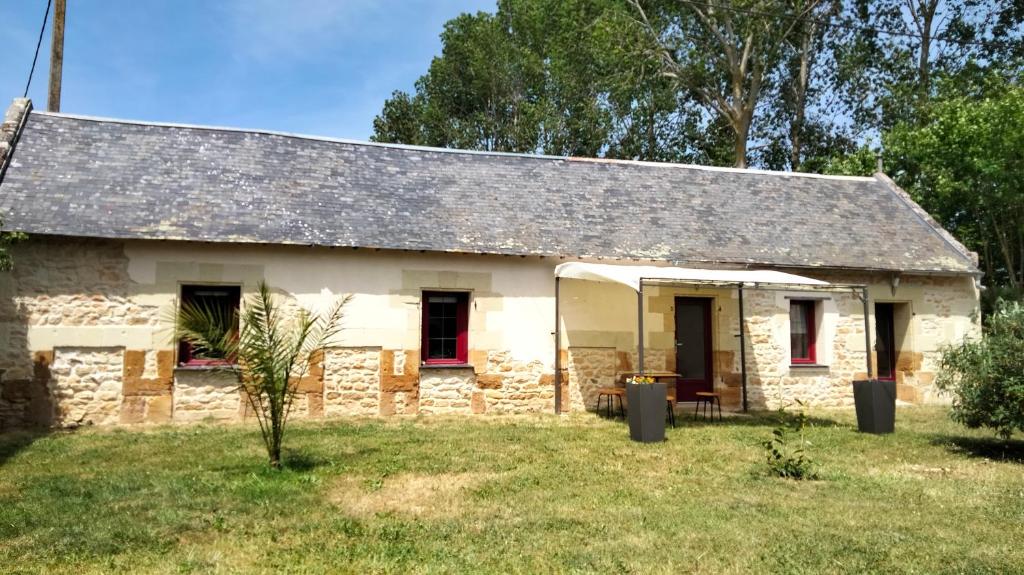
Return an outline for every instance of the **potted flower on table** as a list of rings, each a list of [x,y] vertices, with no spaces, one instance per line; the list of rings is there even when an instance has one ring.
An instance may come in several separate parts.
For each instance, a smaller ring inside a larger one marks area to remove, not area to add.
[[[665,440],[665,421],[667,389],[665,383],[657,383],[653,377],[641,375],[633,375],[626,380],[626,396],[628,407],[627,414],[631,440],[642,442],[659,442]]]

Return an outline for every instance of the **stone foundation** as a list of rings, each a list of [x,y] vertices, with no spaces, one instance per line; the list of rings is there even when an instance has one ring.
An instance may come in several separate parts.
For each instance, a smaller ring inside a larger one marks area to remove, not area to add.
[[[56,423],[62,426],[88,424],[106,425],[119,422],[122,399],[123,350],[115,348],[56,348],[54,352],[54,359],[50,371],[50,386],[57,406]]]
[[[208,420],[238,420],[243,414],[242,396],[239,392],[237,380],[230,374],[215,371],[196,369],[180,369],[175,372],[173,411],[173,421],[194,422]]]
[[[419,405],[420,413],[427,414],[473,414],[473,395],[476,382],[476,377],[472,368],[455,368],[453,369],[425,369],[420,371],[419,392]]]
[[[377,415],[379,409],[380,387],[380,348],[331,348],[325,352],[324,377],[323,414],[327,416]]]

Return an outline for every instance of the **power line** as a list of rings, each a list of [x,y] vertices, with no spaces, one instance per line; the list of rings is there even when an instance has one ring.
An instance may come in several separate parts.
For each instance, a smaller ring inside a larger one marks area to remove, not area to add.
[[[52,2],[52,0],[48,0],[44,17],[35,51],[23,96],[23,98],[27,98],[37,61],[39,52],[43,38]]]
[[[841,23],[829,20],[823,20],[811,18],[804,19],[822,26],[840,28],[862,32],[873,32],[886,35],[912,38],[923,41],[923,36],[915,33],[889,30],[875,27]],[[752,16],[776,17],[779,15],[768,12],[738,8],[727,5],[719,5],[689,0],[678,0],[682,3],[705,8],[719,9]],[[934,36],[929,40],[964,45],[987,46],[986,41],[958,40],[940,36]],[[782,16],[796,22],[802,18],[796,16],[787,16]]]

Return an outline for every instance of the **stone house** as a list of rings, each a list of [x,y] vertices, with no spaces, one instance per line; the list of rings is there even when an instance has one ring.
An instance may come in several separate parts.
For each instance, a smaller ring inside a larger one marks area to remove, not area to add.
[[[979,332],[977,259],[884,176],[840,177],[666,164],[430,149],[245,130],[101,119],[32,111],[28,100],[15,100],[0,131],[0,204],[6,229],[29,233],[29,240],[13,248],[14,270],[0,274],[0,425],[155,422],[241,419],[246,409],[232,383],[172,338],[169,319],[184,299],[238,307],[263,279],[284,298],[314,309],[341,294],[352,294],[344,330],[309,376],[298,383],[300,416],[545,412],[592,409],[597,390],[640,368],[680,373],[680,400],[698,389],[721,391],[726,408],[771,408],[799,399],[820,407],[852,404],[851,380],[869,374],[896,380],[900,399],[916,403],[943,401],[933,385],[940,347]]]

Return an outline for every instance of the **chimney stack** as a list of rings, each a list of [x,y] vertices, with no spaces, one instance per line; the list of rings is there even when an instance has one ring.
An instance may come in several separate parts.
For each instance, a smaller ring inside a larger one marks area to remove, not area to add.
[[[26,98],[16,98],[6,112],[0,127],[0,181],[5,171],[12,151],[22,128],[32,107],[31,101]]]

